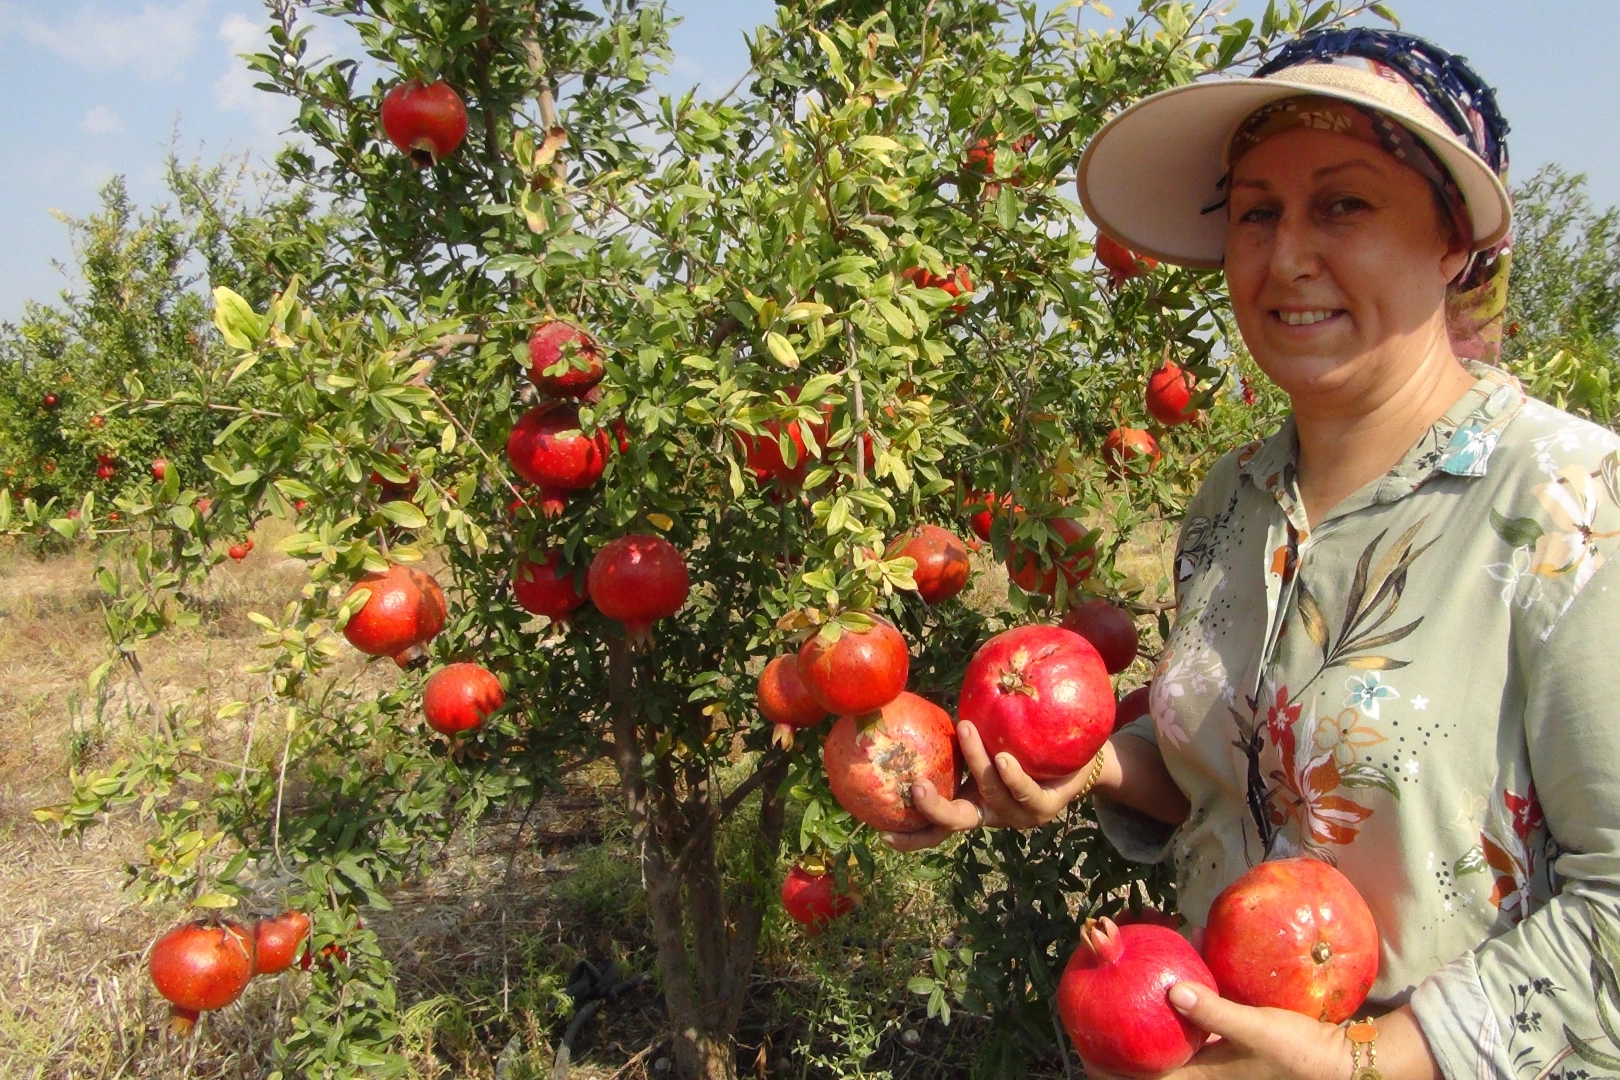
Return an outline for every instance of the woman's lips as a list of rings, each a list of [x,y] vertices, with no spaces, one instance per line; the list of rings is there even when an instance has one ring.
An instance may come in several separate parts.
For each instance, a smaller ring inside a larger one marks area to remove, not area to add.
[[[1308,327],[1335,320],[1348,313],[1343,309],[1318,308],[1320,309],[1296,309],[1292,310],[1276,309],[1270,313],[1273,318],[1290,327]]]

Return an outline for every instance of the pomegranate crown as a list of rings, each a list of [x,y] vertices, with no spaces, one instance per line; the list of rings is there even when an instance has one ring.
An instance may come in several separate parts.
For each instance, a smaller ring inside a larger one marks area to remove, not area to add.
[[[1120,959],[1123,949],[1120,937],[1120,929],[1114,921],[1105,916],[1093,919],[1088,918],[1081,932],[1082,945],[1090,951],[1098,966],[1114,964]]]

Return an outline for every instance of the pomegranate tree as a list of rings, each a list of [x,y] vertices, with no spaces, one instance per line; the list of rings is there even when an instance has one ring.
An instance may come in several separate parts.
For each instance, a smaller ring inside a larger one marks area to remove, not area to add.
[[[423,693],[423,713],[428,725],[441,734],[451,736],[480,727],[486,718],[505,704],[506,694],[498,678],[486,668],[476,663],[461,662],[448,665],[435,672],[426,682]]]
[[[877,829],[903,833],[919,831],[931,824],[912,805],[911,786],[920,780],[930,781],[944,798],[954,797],[959,769],[959,753],[950,716],[936,704],[904,691],[883,707],[877,718],[862,721],[851,715],[840,716],[821,747],[828,783],[839,804],[860,822]]]
[[[1031,778],[1054,779],[1072,774],[1092,760],[1113,730],[1115,702],[1106,669],[1095,648],[1081,636],[1059,627],[1028,625],[994,636],[975,653],[964,675],[957,715],[974,724],[989,755],[1009,752]]]
[[[453,154],[465,137],[468,125],[466,108],[457,92],[442,80],[427,84],[417,80],[407,80],[396,85],[384,96],[381,107],[381,119],[387,138],[419,168],[426,168]]]

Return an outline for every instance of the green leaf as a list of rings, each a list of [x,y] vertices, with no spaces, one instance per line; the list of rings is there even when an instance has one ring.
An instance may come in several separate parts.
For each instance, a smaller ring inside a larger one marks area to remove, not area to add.
[[[254,347],[263,337],[267,328],[265,320],[256,314],[246,300],[228,287],[220,286],[214,289],[214,322],[227,344],[236,349],[248,349]]]
[[[1493,508],[1490,512],[1490,519],[1493,529],[1503,541],[1513,548],[1533,546],[1543,535],[1543,529],[1534,519],[1526,517],[1507,518],[1500,514]]]
[[[773,331],[765,334],[765,339],[768,350],[777,362],[790,369],[797,369],[800,364],[799,358],[791,342],[785,336]]]
[[[1578,1036],[1565,1024],[1563,1029],[1569,1048],[1580,1058],[1588,1064],[1613,1072],[1620,1072],[1620,1058],[1601,1051],[1592,1043]]]
[[[195,908],[216,909],[225,909],[237,906],[238,902],[237,898],[222,892],[209,892],[198,897],[192,901],[191,906]]]
[[[1341,785],[1351,788],[1377,788],[1386,791],[1398,799],[1400,795],[1396,782],[1388,773],[1369,762],[1357,761],[1340,770]]]
[[[1463,876],[1487,871],[1489,869],[1482,847],[1474,847],[1454,863],[1453,870],[1454,876]]]

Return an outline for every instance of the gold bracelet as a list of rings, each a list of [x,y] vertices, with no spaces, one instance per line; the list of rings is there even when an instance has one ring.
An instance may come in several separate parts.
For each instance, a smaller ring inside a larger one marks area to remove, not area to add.
[[[1103,748],[1099,749],[1094,761],[1092,768],[1083,788],[1078,793],[1074,798],[1079,799],[1086,797],[1092,790],[1100,778],[1104,765],[1106,742]]]
[[[1376,1045],[1377,1029],[1374,1020],[1369,1016],[1350,1024],[1346,1030],[1346,1037],[1350,1041],[1352,1057],[1352,1069],[1351,1080],[1382,1080],[1382,1075],[1376,1066]],[[1362,1064],[1362,1050],[1365,1046],[1367,1062]]]

